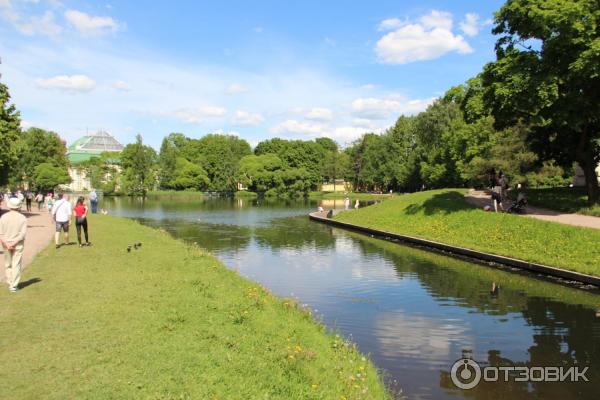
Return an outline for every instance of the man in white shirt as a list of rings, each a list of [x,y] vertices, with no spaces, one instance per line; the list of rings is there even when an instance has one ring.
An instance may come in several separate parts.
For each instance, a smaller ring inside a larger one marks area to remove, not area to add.
[[[55,237],[55,241],[56,249],[60,247],[59,241],[61,229],[64,231],[64,243],[69,245],[69,226],[72,213],[72,206],[67,197],[60,193],[58,196],[58,201],[55,202],[52,208],[52,216],[55,223],[56,228]]]
[[[9,212],[2,215],[0,219],[0,242],[4,250],[5,267],[6,277],[10,292],[17,292],[21,274],[22,258],[27,227],[27,222],[26,217],[19,212],[21,204],[18,198],[11,198],[6,201]]]

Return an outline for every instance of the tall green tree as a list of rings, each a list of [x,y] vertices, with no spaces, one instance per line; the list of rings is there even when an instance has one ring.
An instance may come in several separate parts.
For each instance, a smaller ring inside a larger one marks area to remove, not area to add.
[[[498,128],[510,127],[520,121],[532,126],[530,140],[541,159],[553,158],[565,166],[576,160],[585,173],[588,198],[590,204],[598,202],[599,192],[595,170],[600,157],[600,49],[600,3],[596,0],[508,0],[496,14],[493,32],[501,37],[496,42],[496,61],[486,65],[482,76],[485,89],[484,99],[491,110]]]
[[[178,153],[176,145],[170,140],[170,137],[165,137],[162,142],[159,155],[159,167],[158,171],[159,175],[158,177],[160,186],[163,189],[170,189],[174,186],[172,182],[174,178],[177,166],[177,157]]]
[[[17,182],[28,182],[36,187],[36,166],[43,164],[50,164],[62,170],[63,175],[67,173],[68,167],[68,160],[66,156],[66,147],[64,143],[57,133],[38,128],[33,127],[22,133],[18,153],[18,163],[17,170],[14,177]]]
[[[36,166],[31,177],[37,189],[43,191],[52,190],[61,184],[66,184],[71,182],[71,178],[65,168],[57,166],[51,163],[43,163]]]
[[[14,104],[10,103],[10,95],[7,87],[0,82],[0,186],[5,185],[8,181],[9,176],[14,169],[15,163],[17,159],[17,144],[20,134],[20,116]]]
[[[132,144],[128,144],[121,153],[121,165],[123,169],[123,189],[127,194],[144,196],[147,192],[153,188],[156,182],[155,166],[157,157],[155,150],[152,147],[144,145],[141,135],[136,135],[136,142]]]

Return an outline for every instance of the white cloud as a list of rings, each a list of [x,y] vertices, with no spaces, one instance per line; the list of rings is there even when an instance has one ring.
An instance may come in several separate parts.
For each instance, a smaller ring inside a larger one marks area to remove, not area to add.
[[[379,25],[378,29],[379,31],[383,31],[394,30],[399,28],[406,23],[397,18],[390,18],[382,21]]]
[[[293,134],[314,135],[318,135],[322,133],[324,128],[323,125],[295,120],[289,119],[281,123],[271,129],[271,132],[278,134]]]
[[[130,85],[126,82],[121,80],[117,80],[112,84],[112,88],[118,90],[123,91],[127,91],[131,90],[131,89]]]
[[[310,109],[305,115],[305,118],[312,120],[319,121],[328,121],[332,120],[333,116],[333,112],[330,109],[326,108],[322,108],[316,107],[318,108],[314,108]]]
[[[105,16],[92,16],[83,12],[75,10],[67,10],[65,13],[66,20],[76,29],[85,36],[95,36],[115,32],[119,29],[119,25],[113,18]]]
[[[36,86],[43,89],[55,89],[70,92],[88,92],[94,89],[97,83],[92,79],[85,75],[61,75],[45,79],[37,79],[35,82]]]
[[[432,10],[430,14],[422,16],[419,20],[422,26],[426,29],[441,29],[451,31],[453,24],[453,17],[451,13],[436,10]]]
[[[38,34],[49,36],[54,36],[59,35],[62,31],[62,27],[55,22],[54,18],[54,14],[50,11],[46,11],[43,15],[39,16],[34,16],[30,18],[27,22],[19,23],[15,27],[23,34],[28,36],[32,36]]]
[[[51,11],[47,11],[42,15],[25,17],[17,10],[13,6],[10,0],[0,0],[0,17],[10,23],[20,33],[27,36],[33,36],[39,34],[49,36],[54,36],[59,35],[62,31],[62,27],[55,22],[54,15]]]
[[[238,110],[235,114],[232,121],[234,125],[239,126],[254,126],[258,125],[263,122],[264,122],[264,118],[261,114],[257,113],[251,113],[246,111]]]
[[[357,116],[361,120],[373,120],[384,119],[401,114],[413,114],[423,111],[434,99],[423,99],[409,100],[400,96],[389,96],[385,98],[377,98],[373,97],[365,98],[358,98],[353,101],[351,106],[353,115]]]
[[[183,121],[187,123],[192,123],[197,124],[202,122],[208,118],[213,118],[220,117],[226,114],[226,109],[221,107],[215,106],[204,106],[202,107],[195,107],[197,108],[186,107],[175,110],[171,115],[178,119]]]
[[[226,92],[229,94],[237,94],[246,92],[249,90],[244,86],[240,84],[234,83],[229,85]]]
[[[448,13],[433,10],[431,13],[420,18],[418,23],[407,24],[385,35],[377,42],[375,49],[379,62],[393,64],[405,64],[410,62],[434,59],[453,51],[463,54],[471,53],[473,50],[461,35],[454,35],[452,31],[452,16]]]
[[[467,13],[463,21],[461,21],[459,25],[461,30],[465,35],[470,36],[476,36],[479,32],[480,27],[479,20],[479,15],[475,13]]]
[[[367,129],[375,129],[377,128],[377,124],[371,119],[363,118],[354,118],[352,121],[353,126],[354,126]]]

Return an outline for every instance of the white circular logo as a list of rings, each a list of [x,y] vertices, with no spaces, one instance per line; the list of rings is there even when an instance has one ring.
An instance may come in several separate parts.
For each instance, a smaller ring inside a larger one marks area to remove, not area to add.
[[[464,358],[456,361],[451,368],[451,378],[454,385],[461,389],[468,390],[474,388],[481,381],[481,367],[473,360]]]

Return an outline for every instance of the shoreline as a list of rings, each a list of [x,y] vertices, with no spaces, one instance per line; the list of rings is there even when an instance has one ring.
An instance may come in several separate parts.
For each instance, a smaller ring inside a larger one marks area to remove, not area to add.
[[[326,212],[313,212],[308,215],[311,220],[344,229],[350,230],[391,242],[405,244],[457,258],[469,260],[473,262],[490,266],[501,266],[515,268],[537,274],[541,274],[549,278],[562,280],[562,283],[575,282],[600,288],[600,277],[593,275],[515,258],[494,254],[487,252],[404,234],[397,233],[353,223],[346,222],[326,217]]]

